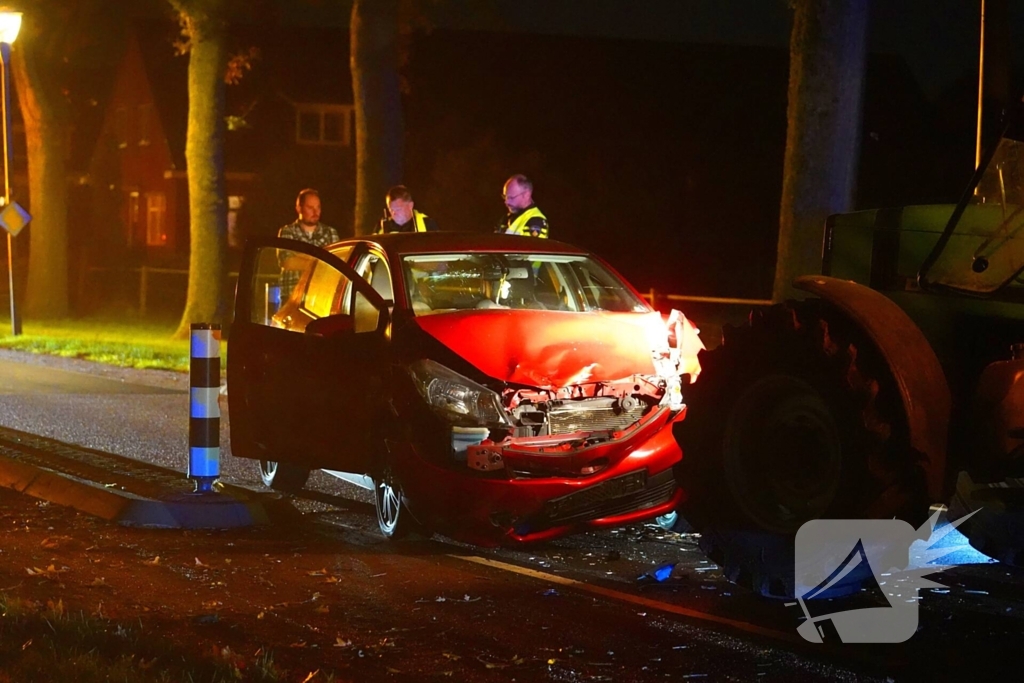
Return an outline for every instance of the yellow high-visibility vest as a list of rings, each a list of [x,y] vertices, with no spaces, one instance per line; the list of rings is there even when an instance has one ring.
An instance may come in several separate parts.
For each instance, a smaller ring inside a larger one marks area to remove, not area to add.
[[[427,230],[425,219],[429,216],[413,209],[413,216],[412,220],[413,222],[414,232],[426,232]],[[384,234],[385,221],[381,221],[375,234]],[[396,232],[403,232],[401,229]]]
[[[506,234],[514,234],[526,236],[531,236],[532,232],[527,223],[532,217],[539,217],[545,220],[545,225],[542,229],[538,237],[543,238],[548,238],[548,228],[546,224],[546,216],[535,206],[528,209],[515,219],[511,225],[506,229]]]
[[[413,219],[415,222],[415,232],[426,232],[427,230],[425,220],[427,218],[426,214],[421,213],[415,210],[413,212]]]

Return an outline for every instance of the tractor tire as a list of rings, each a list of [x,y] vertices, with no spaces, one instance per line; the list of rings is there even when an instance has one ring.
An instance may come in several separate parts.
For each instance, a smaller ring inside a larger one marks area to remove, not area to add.
[[[872,343],[843,315],[820,300],[790,302],[752,313],[745,327],[725,326],[721,345],[700,355],[702,373],[685,394],[688,412],[676,433],[684,454],[679,474],[690,495],[680,511],[701,535],[700,545],[729,579],[767,597],[794,597],[794,537],[802,524],[816,518],[852,519],[897,517],[916,525],[928,516],[924,474],[919,458],[910,448],[906,420],[895,380]]]

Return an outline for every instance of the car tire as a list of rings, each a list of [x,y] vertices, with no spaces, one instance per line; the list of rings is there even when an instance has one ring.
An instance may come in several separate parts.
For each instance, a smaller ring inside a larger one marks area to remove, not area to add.
[[[274,490],[290,493],[295,493],[303,489],[311,472],[309,468],[303,467],[290,463],[263,460],[258,461],[260,477],[263,483]]]
[[[701,535],[700,546],[729,579],[768,597],[791,598],[794,588],[794,539],[802,523],[815,518],[899,518],[917,525],[928,516],[923,467],[910,446],[905,416],[895,380],[872,343],[839,313],[821,301],[787,302],[753,314],[745,327],[725,326],[721,346],[700,355],[702,374],[686,395],[688,415],[675,432],[685,455],[679,468],[690,495],[680,511]]]
[[[378,523],[382,535],[389,540],[397,540],[406,536],[415,529],[415,522],[408,510],[400,481],[389,463],[385,462],[381,471],[373,477],[374,485],[374,497]]]

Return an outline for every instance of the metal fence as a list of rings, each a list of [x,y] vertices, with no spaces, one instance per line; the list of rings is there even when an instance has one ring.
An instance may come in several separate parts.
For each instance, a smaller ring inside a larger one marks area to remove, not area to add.
[[[773,302],[768,299],[756,299],[721,297],[715,297],[684,295],[659,292],[654,288],[650,288],[643,296],[652,307],[657,309],[659,302],[683,302],[719,305],[754,306],[770,306]]]
[[[658,304],[679,302],[731,306],[746,306],[751,307],[772,305],[772,301],[767,299],[697,296],[661,292],[651,287],[643,296],[652,307],[657,309]],[[165,275],[188,276],[188,270],[147,266],[143,266],[134,268],[115,268],[94,266],[87,269],[91,273],[109,272],[122,273],[136,273],[138,277],[138,315],[143,318],[147,313],[150,294],[152,275]],[[230,272],[227,277],[232,284],[237,280],[238,272]]]

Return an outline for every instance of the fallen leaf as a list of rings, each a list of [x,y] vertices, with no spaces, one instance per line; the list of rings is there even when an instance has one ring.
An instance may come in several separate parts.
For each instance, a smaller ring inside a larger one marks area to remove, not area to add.
[[[91,582],[90,586],[97,587],[105,587],[109,585],[105,581],[104,577],[98,577]]]
[[[232,563],[232,559],[228,558],[225,558],[224,562],[229,565]]]
[[[302,641],[292,643],[288,646],[291,648],[305,648],[306,646],[306,642]]]
[[[264,611],[260,611],[257,616],[256,618],[259,620],[263,619],[265,617],[265,613]]]
[[[456,654],[444,652],[445,653],[442,653],[444,657],[450,660],[456,660],[461,659],[461,656]]]
[[[319,607],[315,608],[315,613],[325,614],[329,613],[329,606],[325,604]]]
[[[344,639],[340,636],[336,638],[336,641],[333,647],[349,647],[353,644],[351,640]]]
[[[209,566],[205,564],[197,557],[195,557],[195,566],[200,567],[207,567]]]
[[[338,583],[339,579],[335,576],[328,576],[325,580],[326,583]]]
[[[156,556],[151,560],[144,560],[142,563],[146,565],[154,566],[159,565],[160,561],[160,556]]]
[[[307,575],[312,576],[324,576],[328,574],[327,570],[324,568],[319,570],[315,570],[307,572]]]
[[[317,670],[309,673],[303,681],[302,683],[307,683],[313,679],[319,672],[319,669]]]

